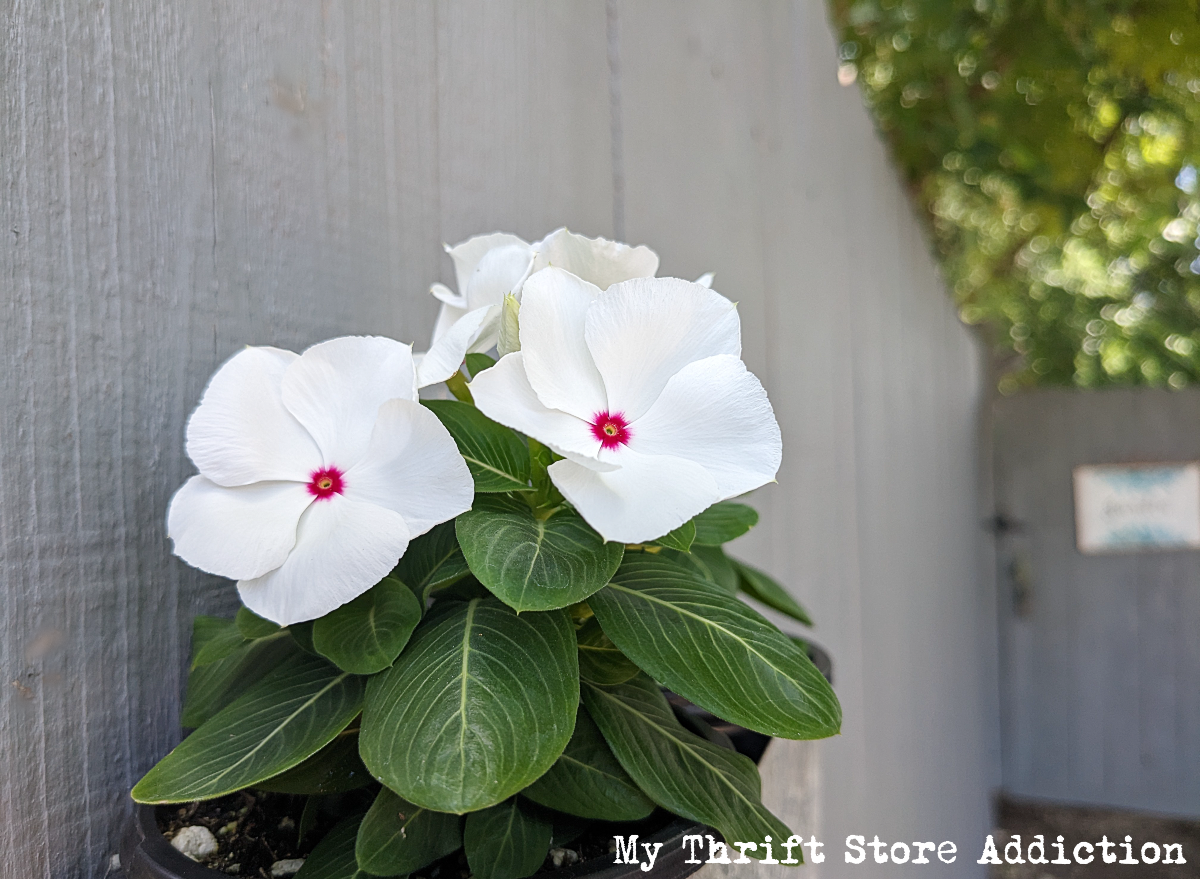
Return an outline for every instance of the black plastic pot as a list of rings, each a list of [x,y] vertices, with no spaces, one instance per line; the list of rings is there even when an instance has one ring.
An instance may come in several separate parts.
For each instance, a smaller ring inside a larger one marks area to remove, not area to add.
[[[154,806],[139,805],[120,846],[120,861],[128,879],[229,879],[229,874],[210,869],[192,861],[172,847],[158,829]],[[688,851],[683,846],[683,836],[713,831],[699,823],[677,818],[656,832],[639,837],[639,843],[663,843],[653,870],[656,879],[683,879],[698,870],[702,864],[687,864]],[[758,763],[770,741],[770,737],[724,721],[675,694],[667,694],[676,711],[701,718],[716,730],[729,736],[737,750]],[[606,854],[545,875],[549,879],[633,879],[645,875],[638,864],[616,864],[612,856]],[[832,681],[832,667],[829,657],[821,648],[808,644],[808,654],[823,674]]]

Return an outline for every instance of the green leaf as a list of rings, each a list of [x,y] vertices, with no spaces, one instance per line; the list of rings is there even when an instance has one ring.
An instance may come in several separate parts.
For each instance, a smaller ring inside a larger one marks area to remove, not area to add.
[[[615,685],[631,679],[639,673],[639,668],[616,648],[615,644],[605,635],[596,618],[592,615],[576,633],[579,649],[579,661],[580,677],[600,685]]]
[[[519,500],[506,497],[477,496],[472,510],[457,518],[457,535],[471,572],[494,594],[518,611],[559,609],[581,601],[606,584],[620,563],[624,550],[620,543],[607,543],[574,511],[564,508],[545,519],[536,517],[528,505]]]
[[[323,660],[303,655],[276,669],[204,723],[159,762],[135,786],[131,794],[138,803],[163,803],[210,799],[251,786],[298,765],[331,741],[358,713],[362,705],[363,679],[340,671]]]
[[[696,534],[696,526],[693,520],[689,520],[676,529],[651,542],[654,545],[658,545],[686,552],[691,548]]]
[[[465,355],[465,363],[472,379],[481,372],[495,365],[496,360],[488,355],[481,353],[469,353]]]
[[[810,627],[814,624],[806,611],[788,594],[780,584],[764,572],[745,563],[730,559],[738,575],[740,590],[750,597]]]
[[[469,814],[466,819],[464,833],[464,849],[474,879],[523,879],[533,874],[542,866],[550,846],[552,827],[550,823],[522,808],[517,798],[513,797],[505,802],[487,809]]]
[[[389,667],[403,649],[421,618],[423,609],[420,601],[404,583],[392,577],[387,577],[366,592],[315,621],[313,629],[313,643],[318,652],[344,670],[355,674],[370,675]]]
[[[608,586],[588,601],[606,634],[638,666],[671,689],[722,718],[771,735],[797,739],[821,738],[838,733],[842,713],[833,690],[805,654],[787,637],[747,605],[669,559],[647,554],[632,554]]]
[[[434,413],[451,434],[469,468],[475,483],[475,492],[496,492],[523,491],[529,489],[530,467],[528,448],[516,432],[489,419],[474,406],[464,402],[448,400],[427,400],[421,402]]]
[[[305,621],[298,623],[293,623],[287,627],[287,631],[291,634],[292,638],[303,651],[314,656],[321,656],[314,646],[313,637],[314,621]]]
[[[245,644],[246,640],[240,631],[235,621],[211,616],[198,616],[193,619],[192,656],[191,670],[214,663],[230,655]]]
[[[719,546],[744,534],[757,524],[760,516],[755,509],[747,505],[733,502],[719,502],[699,514],[694,520],[696,529],[695,543],[704,546]]]
[[[647,817],[655,806],[641,791],[617,761],[595,724],[581,705],[578,710],[575,731],[564,752],[548,772],[522,791],[523,795],[539,805],[579,817],[611,821],[631,821]]]
[[[427,810],[407,802],[384,786],[380,791],[359,827],[355,851],[359,868],[372,875],[387,876],[407,874],[425,867],[442,857],[455,851],[462,845],[461,818],[457,815]]]
[[[786,840],[791,834],[787,827],[761,803],[761,784],[757,769],[747,757],[709,742],[683,728],[655,683],[644,675],[611,689],[584,684],[581,691],[584,703],[622,767],[651,799],[674,813],[715,827],[727,840],[760,841],[769,833],[777,841]]]
[[[376,778],[408,801],[438,811],[461,813],[491,806],[511,796],[548,770],[564,749],[572,733],[578,696],[577,648],[569,616],[563,611],[518,614],[494,598],[463,603],[445,602],[446,609],[432,611],[417,629],[407,648],[391,668],[370,679],[362,724],[362,757]]]
[[[431,594],[456,582],[470,573],[457,540],[454,521],[450,521],[437,525],[425,534],[411,541],[405,553],[391,575],[405,583],[424,603]]]
[[[196,728],[236,699],[283,662],[298,655],[298,649],[285,632],[252,641],[245,641],[231,653],[213,662],[200,665],[189,673],[184,703],[181,715],[181,724],[186,728]]]
[[[295,879],[372,879],[368,875],[359,869],[355,856],[355,843],[360,823],[363,819],[361,815],[352,815],[339,823],[325,835],[305,860],[304,864],[295,875]]]
[[[256,789],[282,793],[318,795],[344,792],[360,788],[368,784],[372,779],[359,755],[359,740],[357,731],[351,732],[347,730],[342,732],[329,744],[298,765],[280,774],[256,783]]]
[[[693,547],[690,561],[703,572],[705,578],[718,586],[728,594],[733,595],[737,594],[739,582],[737,572],[733,565],[732,560],[726,555],[721,547],[714,547],[697,545]]]
[[[235,618],[237,627],[245,639],[253,640],[270,636],[282,631],[280,626],[259,616],[243,606],[238,611]]]

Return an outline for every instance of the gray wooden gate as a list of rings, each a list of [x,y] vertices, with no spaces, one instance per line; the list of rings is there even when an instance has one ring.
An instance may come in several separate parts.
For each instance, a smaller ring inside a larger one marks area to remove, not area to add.
[[[1173,813],[1200,814],[1200,551],[1160,551],[1084,556],[1075,547],[1072,468],[1084,464],[1196,460],[1200,455],[1200,391],[1171,392],[1145,389],[1091,393],[1047,391],[1000,400],[995,407],[995,464],[1000,596],[1003,787],[1011,794]]]

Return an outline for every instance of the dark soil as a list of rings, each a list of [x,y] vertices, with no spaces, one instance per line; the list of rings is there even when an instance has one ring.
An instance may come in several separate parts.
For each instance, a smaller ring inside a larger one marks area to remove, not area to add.
[[[312,827],[299,834],[306,797],[246,790],[214,800],[194,802],[185,806],[159,806],[156,815],[159,829],[168,840],[185,826],[200,825],[209,829],[218,840],[218,853],[203,863],[205,867],[239,877],[270,879],[270,868],[274,861],[306,857],[345,810],[336,805],[319,813]],[[609,858],[613,851],[613,834],[634,832],[646,836],[666,826],[675,816],[659,810],[643,821],[619,825],[576,819],[546,810],[545,816],[554,826],[553,846],[538,874],[552,873],[594,858]],[[410,879],[468,879],[471,873],[462,849],[411,875]],[[358,804],[360,809],[370,802],[370,795],[363,791],[363,802]],[[536,811],[540,808],[528,803],[529,808]]]
[[[159,829],[169,840],[184,826],[199,825],[208,828],[218,840],[218,853],[203,863],[206,867],[241,877],[262,877],[270,879],[270,867],[277,860],[305,857],[329,827],[327,819],[300,842],[298,828],[306,797],[293,795],[243,791],[214,800],[194,802],[185,806],[160,806],[156,813]]]
[[[1094,845],[1105,836],[1112,842],[1123,843],[1127,835],[1132,837],[1133,856],[1138,859],[1142,843],[1182,843],[1186,865],[1103,864],[1098,846],[1094,852],[1094,859],[1089,865],[1011,864],[991,867],[991,879],[1107,879],[1111,877],[1154,877],[1158,879],[1198,879],[1200,875],[1200,822],[1135,812],[1003,799],[998,804],[998,824],[995,839],[999,856],[1003,859],[1004,845],[1018,834],[1025,850],[1035,835],[1043,835],[1047,844],[1047,858],[1052,859],[1058,855],[1049,847],[1059,835],[1063,835],[1067,859],[1073,860],[1072,851],[1077,843],[1086,841]],[[1123,846],[1112,850],[1119,859],[1125,857]]]

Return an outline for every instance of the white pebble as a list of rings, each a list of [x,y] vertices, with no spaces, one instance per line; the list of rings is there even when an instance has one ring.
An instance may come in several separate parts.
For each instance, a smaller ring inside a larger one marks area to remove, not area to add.
[[[297,873],[304,864],[304,858],[297,858],[295,859],[284,859],[275,861],[271,866],[270,871],[271,876],[277,879],[285,879],[285,877],[290,877]]]
[[[569,866],[579,861],[579,854],[572,850],[558,847],[549,849],[549,855],[555,868],[560,868],[565,864]]]
[[[218,849],[218,844],[216,838],[206,827],[198,825],[191,825],[180,829],[171,841],[171,846],[194,861],[202,861],[216,853]]]

